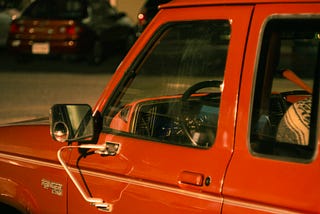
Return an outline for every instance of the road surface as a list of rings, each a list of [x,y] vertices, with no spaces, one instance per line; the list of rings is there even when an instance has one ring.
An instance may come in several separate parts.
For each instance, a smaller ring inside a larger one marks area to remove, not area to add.
[[[73,61],[73,62],[57,59],[37,58],[25,63],[17,63],[13,56],[7,53],[5,49],[0,49],[0,124],[1,124],[40,117],[47,116],[51,106],[56,103],[87,103],[93,106],[96,102],[121,60],[121,56],[115,56],[108,59],[102,64],[98,66],[90,66],[84,61]]]

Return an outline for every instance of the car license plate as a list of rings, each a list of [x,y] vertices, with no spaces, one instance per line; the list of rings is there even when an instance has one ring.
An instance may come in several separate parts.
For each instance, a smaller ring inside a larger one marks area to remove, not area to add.
[[[50,50],[50,46],[49,43],[34,43],[32,46],[32,53],[35,54],[49,54]]]

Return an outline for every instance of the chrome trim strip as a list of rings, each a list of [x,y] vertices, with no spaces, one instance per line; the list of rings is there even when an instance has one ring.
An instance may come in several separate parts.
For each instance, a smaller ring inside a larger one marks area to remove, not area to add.
[[[52,168],[56,169],[63,170],[63,168],[60,164],[50,163],[45,161],[35,160],[30,158],[18,156],[12,155],[7,154],[3,153],[0,152],[0,158],[7,159],[9,160],[22,162],[35,165],[43,166]],[[4,162],[2,161],[0,160],[0,162]],[[12,162],[11,164],[13,164]]]
[[[232,207],[236,207],[247,208],[247,211],[251,210],[254,211],[258,211],[272,213],[279,214],[277,213],[286,214],[293,214],[302,213],[300,212],[290,211],[290,210],[279,208],[261,204],[256,203],[252,203],[244,201],[231,199],[225,198],[223,203],[225,204],[223,205],[228,205]]]

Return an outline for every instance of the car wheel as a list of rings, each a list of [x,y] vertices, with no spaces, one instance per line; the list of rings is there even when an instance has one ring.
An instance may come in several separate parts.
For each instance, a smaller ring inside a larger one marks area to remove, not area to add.
[[[104,54],[103,51],[103,47],[102,43],[98,40],[96,40],[93,45],[92,49],[91,50],[88,58],[89,64],[97,65],[101,63],[102,63]]]

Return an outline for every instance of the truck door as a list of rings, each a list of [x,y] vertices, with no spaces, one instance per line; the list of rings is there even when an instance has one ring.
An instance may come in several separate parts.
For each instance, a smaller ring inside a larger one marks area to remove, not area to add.
[[[311,213],[320,211],[319,195],[320,191],[319,180],[320,176],[318,151],[319,137],[319,79],[320,21],[319,16],[320,4],[260,5],[256,7],[250,31],[241,85],[234,154],[227,172],[223,190],[224,199],[223,212],[230,213],[270,212],[275,213]]]
[[[226,169],[232,153],[234,138],[235,115],[237,106],[237,98],[246,34],[242,29],[248,27],[252,7],[208,7],[172,8],[160,11],[157,18],[153,21],[123,62],[98,103],[95,115],[101,114],[102,126],[102,133],[99,137],[98,144],[107,144],[117,150],[115,156],[104,156],[88,152],[81,156],[77,150],[72,151],[70,164],[75,167],[71,169],[87,194],[94,198],[102,198],[105,204],[112,205],[106,209],[99,209],[85,202],[73,184],[69,184],[68,213],[97,213],[101,210],[117,213],[209,213],[220,211],[222,204],[221,190]]]

